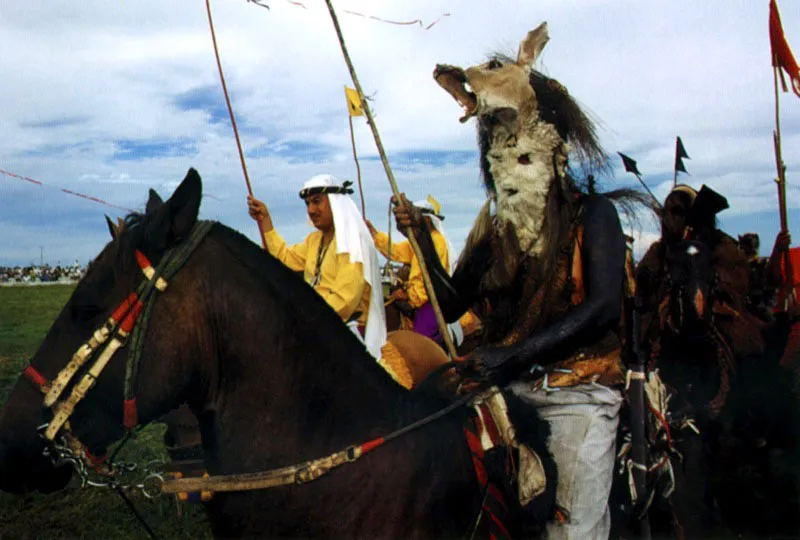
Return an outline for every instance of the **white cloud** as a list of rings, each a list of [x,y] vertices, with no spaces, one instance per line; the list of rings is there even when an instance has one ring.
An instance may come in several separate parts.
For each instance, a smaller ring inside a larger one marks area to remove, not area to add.
[[[542,0],[538,2],[413,0],[400,3],[336,0],[335,5],[363,88],[370,96],[385,147],[392,153],[411,150],[476,150],[474,126],[459,124],[459,108],[430,76],[436,63],[471,65],[496,48],[513,53],[527,31],[547,19],[551,35],[540,68],[563,83],[602,123],[601,140],[612,155],[619,150],[634,158],[658,197],[663,199],[671,183],[675,135],[681,135],[690,157],[680,181],[707,183],[729,197],[731,222],[747,228],[746,217],[776,208],[772,147],[773,105],[766,4],[713,0],[683,6],[666,0],[644,3],[627,0]],[[35,1],[7,3],[0,8],[1,102],[5,104],[0,123],[0,168],[96,196],[129,208],[141,208],[151,186],[166,196],[190,165],[200,170],[207,193],[202,210],[204,217],[218,219],[258,239],[244,208],[245,187],[228,118],[212,123],[206,110],[181,110],[176,101],[190,91],[220,87],[203,3],[170,0],[109,3],[96,0],[60,3]],[[246,151],[278,144],[326,145],[331,157],[302,162],[277,156],[247,157],[255,193],[269,202],[288,241],[298,240],[308,231],[296,191],[306,177],[325,170],[344,177],[354,177],[342,86],[351,82],[323,3],[306,0],[307,10],[281,0],[269,0],[270,11],[241,0],[215,1],[212,6],[222,60]],[[20,246],[48,243],[54,259],[89,258],[106,242],[102,214],[114,210],[58,192],[0,177],[0,216],[5,222],[0,248],[0,263],[26,262]],[[444,203],[452,242],[460,247],[482,198],[476,163],[451,166],[420,165],[395,169],[400,188],[420,197],[431,192]],[[790,184],[800,169],[800,102],[791,94],[781,94],[784,149]],[[377,161],[362,161],[369,215],[376,223],[384,221],[389,190],[383,170]],[[183,155],[120,160],[118,141],[173,142],[187,151]],[[386,24],[345,14],[346,9],[402,20],[432,21],[445,12],[451,13],[430,30]],[[789,41],[800,48],[800,8],[784,0],[782,14]],[[375,155],[375,145],[366,123],[356,118],[356,140],[361,156]],[[649,242],[658,229],[651,223],[639,235],[637,246]],[[800,192],[790,185],[789,206],[800,209]],[[619,170],[616,184],[630,185],[633,179]],[[60,216],[57,227],[43,210]]]

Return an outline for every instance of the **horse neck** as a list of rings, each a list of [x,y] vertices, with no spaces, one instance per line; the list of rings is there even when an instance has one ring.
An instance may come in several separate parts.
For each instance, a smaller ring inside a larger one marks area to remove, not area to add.
[[[357,340],[317,295],[280,263],[263,253],[243,254],[222,242],[208,247],[216,251],[205,258],[208,266],[203,273],[224,278],[209,278],[205,307],[207,323],[214,333],[214,352],[202,377],[209,383],[201,418],[205,438],[221,468],[263,467],[270,464],[314,457],[339,449],[390,429],[396,406],[403,392],[366,352]],[[254,269],[253,258],[262,266]]]

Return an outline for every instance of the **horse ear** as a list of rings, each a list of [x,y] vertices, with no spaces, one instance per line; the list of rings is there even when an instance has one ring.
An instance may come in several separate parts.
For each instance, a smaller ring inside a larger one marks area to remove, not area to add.
[[[150,188],[149,193],[149,197],[146,206],[145,212],[148,214],[154,211],[163,204],[163,201],[156,191]]]
[[[202,194],[202,182],[200,177],[195,169],[190,168],[185,178],[167,202],[170,212],[170,231],[175,239],[181,239],[187,236],[193,227],[197,220]]]
[[[110,218],[107,214],[105,217],[109,231],[110,234],[113,240],[116,238],[118,234],[118,228]]]
[[[544,22],[535,29],[530,31],[520,45],[517,60],[517,65],[523,68],[532,69],[535,62],[540,55],[542,51],[549,39],[547,24],[548,23]]]
[[[188,236],[197,220],[202,193],[202,186],[200,176],[194,169],[190,169],[182,182],[168,200],[155,208],[153,212],[147,214],[145,234],[145,248],[152,251],[151,255],[154,256]]]

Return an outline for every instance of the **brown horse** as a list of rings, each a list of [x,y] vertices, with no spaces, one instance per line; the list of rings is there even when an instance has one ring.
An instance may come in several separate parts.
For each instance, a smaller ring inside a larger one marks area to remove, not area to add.
[[[211,475],[265,471],[318,458],[388,434],[443,409],[451,402],[431,393],[405,391],[382,370],[324,301],[295,275],[245,237],[218,223],[213,226],[155,300],[141,344],[134,398],[123,403],[126,366],[136,352],[126,345],[116,352],[69,418],[71,434],[95,455],[103,455],[107,447],[122,436],[134,403],[138,425],[149,423],[185,401],[199,420],[203,442],[205,467]],[[206,506],[216,536],[327,537],[468,537],[481,510],[483,496],[463,430],[469,413],[463,406],[397,438],[314,481],[270,489],[218,493]],[[158,268],[172,248],[184,246],[202,222],[196,221],[201,198],[201,177],[192,169],[169,201],[150,201],[146,214],[128,217],[126,228],[98,255],[61,312],[0,414],[0,489],[15,493],[58,490],[67,484],[72,470],[64,464],[57,466],[43,453],[49,446],[36,428],[56,426],[59,417],[42,404],[42,386],[57,378],[72,354],[125,305],[131,291],[141,291],[144,256]],[[529,415],[525,433],[536,433],[537,441],[525,441],[543,456],[550,479],[555,472],[544,447],[549,426]],[[555,482],[548,482],[549,489],[541,497],[541,513],[550,515]],[[71,380],[62,396],[73,395],[76,385]],[[57,401],[52,408],[63,412],[64,401]],[[57,430],[54,439],[59,440],[64,429]],[[84,378],[85,365],[76,376]]]
[[[692,416],[700,433],[684,430],[673,432],[673,440],[683,459],[674,463],[676,490],[665,514],[687,538],[713,535],[758,537],[793,536],[800,533],[798,478],[800,459],[798,443],[798,415],[800,404],[793,390],[791,374],[762,353],[761,326],[748,314],[735,308],[745,304],[744,298],[734,298],[720,273],[721,263],[712,249],[703,242],[685,240],[667,250],[664,267],[665,277],[659,301],[651,301],[650,305],[661,305],[656,319],[658,326],[653,359],[671,393],[670,412],[674,418]],[[656,506],[652,515],[657,523],[667,505]]]

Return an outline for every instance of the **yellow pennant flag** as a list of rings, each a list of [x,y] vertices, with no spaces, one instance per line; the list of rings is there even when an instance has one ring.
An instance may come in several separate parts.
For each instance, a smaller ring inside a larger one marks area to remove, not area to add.
[[[440,216],[441,214],[441,205],[433,196],[429,194],[427,198],[427,203],[428,201],[431,205],[433,209],[435,214]]]
[[[346,86],[344,88],[350,116],[352,117],[357,116],[363,116],[364,114],[360,97],[356,89],[350,88]]]

